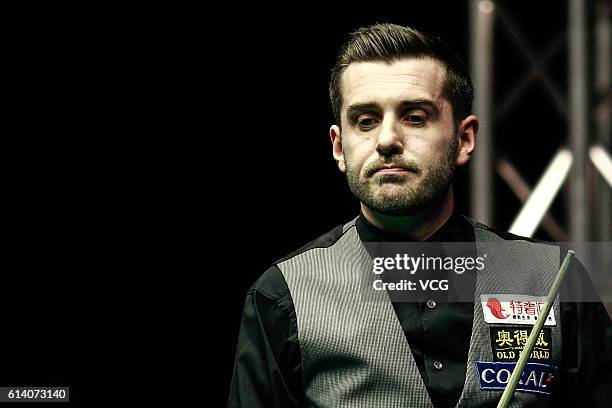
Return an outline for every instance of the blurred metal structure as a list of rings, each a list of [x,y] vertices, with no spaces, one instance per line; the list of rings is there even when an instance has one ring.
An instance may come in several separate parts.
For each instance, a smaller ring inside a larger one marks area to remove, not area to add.
[[[587,204],[586,183],[587,145],[589,137],[588,104],[587,54],[586,13],[585,0],[569,0],[568,21],[569,76],[568,80],[569,90],[569,132],[569,143],[574,159],[574,164],[570,174],[570,181],[569,226],[570,236],[573,241],[583,242],[587,240]]]
[[[502,158],[497,161],[496,171],[510,187],[521,202],[525,203],[531,194],[531,189],[517,170],[506,160]],[[541,226],[554,241],[564,242],[568,241],[568,236],[551,215],[545,214],[542,219]]]
[[[610,71],[610,1],[600,0],[595,6],[595,24],[588,21],[587,4],[586,0],[567,0],[567,35],[556,38],[544,53],[538,54],[531,49],[525,36],[521,34],[519,26],[500,6],[502,2],[489,0],[470,0],[471,38],[470,62],[475,89],[475,112],[481,122],[478,138],[478,152],[475,156],[470,177],[471,189],[471,214],[477,219],[490,224],[494,221],[494,205],[493,172],[495,167],[524,204],[509,231],[531,237],[543,219],[547,218],[548,230],[558,237],[565,236],[573,241],[582,242],[591,240],[610,241],[612,217],[611,196],[609,181],[610,152]],[[520,99],[529,85],[536,81],[542,84],[556,111],[568,120],[568,136],[566,145],[554,157],[528,198],[525,198],[525,184],[509,162],[495,163],[494,122],[497,115],[505,115]],[[493,55],[496,23],[507,33],[518,50],[531,67],[530,71],[506,96],[497,108],[494,103],[492,92],[495,65]],[[567,100],[549,77],[544,66],[566,44],[568,56]],[[547,212],[561,186],[566,180],[569,193],[567,207],[569,235],[553,227],[556,222]],[[594,41],[594,89],[590,86],[588,61],[590,61],[588,41],[591,28]],[[595,173],[597,178],[596,188],[591,188],[588,176]],[[593,111],[589,105],[591,93],[597,95]],[[589,220],[589,214],[594,208],[597,213]]]
[[[601,1],[596,4],[595,15],[594,43],[595,55],[594,85],[597,102],[594,108],[596,140],[603,152],[610,152],[612,147],[611,139],[612,129],[612,100],[612,83],[611,79],[612,73],[611,55],[612,43],[612,31],[610,25],[610,20],[612,12],[612,5],[609,1]],[[599,229],[596,239],[600,241],[612,241],[612,185],[606,185],[603,179],[598,181],[597,188],[598,200],[596,210],[603,217],[598,225]]]
[[[569,172],[574,158],[568,149],[561,149],[555,156],[531,193],[510,228],[510,232],[518,235],[531,237],[544,217],[562,185],[567,178]]]
[[[470,13],[472,21],[471,30],[470,65],[472,69],[471,75],[474,82],[475,93],[474,112],[480,120],[480,125],[478,133],[478,153],[474,155],[471,170],[471,195],[472,215],[478,220],[486,224],[492,224],[493,218],[493,141],[491,113],[493,108],[493,37],[494,3],[488,0],[476,1],[472,0],[470,4]]]

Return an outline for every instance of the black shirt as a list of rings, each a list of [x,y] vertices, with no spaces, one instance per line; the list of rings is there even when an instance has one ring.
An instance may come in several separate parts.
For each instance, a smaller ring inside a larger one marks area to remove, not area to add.
[[[441,301],[439,297],[429,296],[424,291],[416,291],[412,301],[392,302],[395,311],[411,350],[415,361],[434,406],[438,408],[454,407],[458,401],[464,386],[474,310],[474,302],[455,302]],[[426,241],[433,242],[474,242],[474,234],[472,226],[463,217],[453,214],[447,222]],[[403,236],[384,232],[374,226],[361,214],[356,223],[357,231],[362,242],[405,242],[410,240]],[[475,289],[475,274],[462,274],[462,281],[469,283],[472,299]]]
[[[295,311],[289,290],[280,270],[274,265],[268,269],[247,293],[237,347],[234,369],[228,407],[280,407],[287,408],[304,406],[304,385]],[[435,407],[452,407],[457,403],[464,385],[469,344],[474,313],[474,302],[436,302],[435,306],[424,296],[412,302],[393,302],[394,308],[428,392]],[[550,401],[558,406],[610,406],[612,378],[609,366],[612,361],[612,328],[609,317],[601,303],[561,303],[562,336],[563,342],[560,377],[563,385]],[[455,215],[427,241],[438,242],[474,242],[473,228],[462,216]],[[385,233],[370,224],[361,214],[356,223],[357,231],[362,241],[406,241],[404,237]],[[339,227],[296,252],[300,252],[312,247],[329,245],[341,231]],[[576,283],[567,278],[561,290],[576,290],[577,285],[585,285],[583,281]],[[503,232],[493,231],[505,239],[525,239]],[[567,276],[582,276],[576,272]]]

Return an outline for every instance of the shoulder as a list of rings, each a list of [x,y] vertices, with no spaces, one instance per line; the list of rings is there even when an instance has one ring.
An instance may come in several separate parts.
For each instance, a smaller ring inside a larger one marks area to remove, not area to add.
[[[309,251],[319,248],[328,248],[336,244],[342,236],[353,228],[355,228],[355,218],[353,220],[345,224],[339,225],[308,243],[300,248],[281,258],[276,261],[275,264],[279,264],[288,260],[299,256]]]
[[[475,231],[484,231],[493,235],[503,240],[510,241],[517,241],[517,240],[540,244],[559,245],[553,242],[540,240],[528,237],[526,237],[514,234],[507,231],[492,227],[479,222],[469,217],[462,215],[461,217],[469,223]]]
[[[333,246],[346,233],[352,228],[355,228],[354,223],[355,219],[345,224],[339,225],[311,241],[298,249],[275,261],[257,280],[251,287],[249,293],[257,293],[264,296],[270,300],[276,302],[281,306],[288,301],[290,302],[290,295],[288,286],[282,273],[278,265],[286,261],[299,256],[309,251],[319,248],[327,248]]]

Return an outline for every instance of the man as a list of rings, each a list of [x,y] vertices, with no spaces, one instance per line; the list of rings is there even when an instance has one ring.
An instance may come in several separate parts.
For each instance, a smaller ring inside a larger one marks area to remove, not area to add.
[[[527,308],[546,294],[559,265],[560,249],[497,231],[455,213],[452,183],[455,167],[466,165],[475,149],[478,120],[471,112],[472,86],[462,61],[440,40],[403,26],[380,24],[355,31],[341,51],[330,78],[330,98],[337,123],[329,128],[333,155],[341,172],[346,174],[351,191],[361,201],[361,213],[355,220],[340,226],[272,265],[249,290],[245,305],[229,402],[229,407],[414,407],[495,406],[528,333],[521,324],[507,325],[503,319],[529,318]],[[519,406],[540,406],[567,403],[591,406],[609,398],[604,384],[610,381],[609,369],[602,369],[610,360],[610,322],[600,303],[556,303],[539,341],[540,351],[530,359],[532,372],[522,380],[513,402]],[[413,295],[408,302],[364,294],[361,271],[371,268],[373,252],[364,246],[372,242],[425,242],[468,242],[479,252],[491,244],[504,246],[487,270],[465,275],[463,290],[469,292],[468,301],[435,301],[426,290]],[[518,295],[520,309],[510,318],[503,294]],[[524,262],[516,260],[527,253],[532,255]]]

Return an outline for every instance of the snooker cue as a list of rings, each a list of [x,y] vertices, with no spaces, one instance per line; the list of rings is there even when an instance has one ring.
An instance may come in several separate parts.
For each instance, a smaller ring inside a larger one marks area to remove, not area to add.
[[[507,408],[518,385],[521,375],[542,329],[559,290],[561,282],[566,272],[569,268],[572,259],[575,254],[575,250],[568,250],[568,251],[551,287],[545,306],[539,318],[534,325],[526,344],[506,386],[499,402],[496,408]]]

